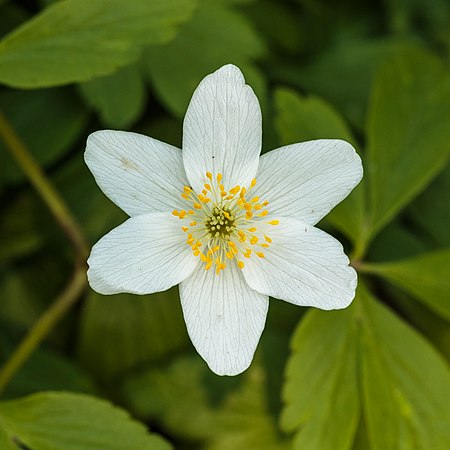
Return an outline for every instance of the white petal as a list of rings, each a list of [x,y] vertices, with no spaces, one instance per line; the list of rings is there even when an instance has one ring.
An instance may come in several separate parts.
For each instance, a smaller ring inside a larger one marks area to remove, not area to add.
[[[265,258],[259,258],[253,255],[245,261],[243,272],[246,280],[250,287],[264,294],[287,301],[294,304],[304,306],[313,306],[325,310],[346,308],[354,298],[357,281],[356,271],[349,265],[349,261],[343,250],[342,246],[336,239],[319,229],[304,223],[296,219],[282,217],[278,226],[273,226],[269,235],[272,240],[270,247],[264,250]]]
[[[262,155],[260,162],[255,192],[260,198],[269,201],[268,209],[272,215],[295,217],[308,223],[314,225],[333,208],[344,199],[361,180],[363,172],[361,160],[351,145],[343,140],[315,140],[286,146]]]
[[[217,276],[212,269],[207,271],[201,266],[188,278],[180,284],[180,294],[184,317],[186,322],[189,335],[196,349],[209,365],[210,369],[219,375],[236,375],[247,369],[251,362],[261,334],[263,330],[268,309],[268,297],[251,290],[246,283],[240,270],[233,261]]]
[[[186,207],[180,196],[184,185],[188,185],[182,162],[181,151],[170,145],[140,134],[128,132],[104,130],[93,133],[88,137],[85,155],[85,160],[100,187],[107,196],[130,216],[161,211],[170,211],[174,209],[182,209]]]
[[[144,215],[132,217],[103,237],[92,249],[88,262],[89,267],[88,274],[89,283],[94,290],[102,294],[111,294],[126,292],[143,295],[165,290],[179,283],[191,274],[199,260],[193,256],[191,248],[185,243],[186,238],[177,219],[169,213],[151,213]]]
[[[192,185],[197,192],[202,191],[206,172],[210,171],[214,175],[223,173],[223,183],[228,189],[236,185],[247,186],[256,175],[261,148],[262,128],[261,110],[257,99],[253,91],[245,82],[243,75],[237,67],[232,65],[226,65],[203,79],[195,91],[190,103],[184,120],[183,133],[183,159],[187,175]]]

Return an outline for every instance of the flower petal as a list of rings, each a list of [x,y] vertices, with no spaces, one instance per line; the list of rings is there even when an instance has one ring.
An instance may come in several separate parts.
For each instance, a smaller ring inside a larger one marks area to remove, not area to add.
[[[186,322],[189,335],[196,349],[209,365],[210,369],[219,375],[237,375],[249,367],[261,334],[263,330],[268,309],[268,297],[251,290],[246,283],[236,264],[232,262],[217,276],[213,270],[207,271],[201,268],[180,284],[180,294],[184,317]]]
[[[236,66],[229,64],[204,78],[195,91],[190,103],[184,120],[183,133],[183,160],[187,175],[193,188],[198,192],[202,190],[207,170],[214,175],[222,172],[224,185],[230,188],[236,185],[247,186],[256,175],[261,148],[262,130],[261,110],[257,99],[252,89],[245,82],[243,75]]]
[[[104,236],[92,249],[88,262],[89,267],[88,276],[89,283],[94,290],[102,294],[113,294],[123,292],[138,294],[148,294],[168,289],[188,277],[198,264],[198,258],[194,257],[191,249],[185,242],[186,237],[182,231],[177,219],[169,213],[151,213],[144,215],[133,217]]]
[[[313,306],[325,310],[346,308],[354,298],[357,281],[356,271],[349,265],[349,261],[343,250],[342,246],[336,239],[319,229],[292,218],[280,218],[277,226],[272,227],[270,234],[272,241],[270,247],[264,250],[264,259],[253,256],[245,262],[243,273],[249,286],[261,293],[302,306]]]
[[[182,162],[181,150],[170,145],[140,134],[129,132],[105,130],[93,133],[88,137],[85,158],[86,163],[93,174],[97,183],[107,196],[130,216],[160,211],[168,211],[183,208],[183,202],[180,196],[184,185],[188,184]]]
[[[333,208],[344,199],[361,180],[363,172],[361,160],[351,145],[345,141],[324,139],[290,145],[274,150],[261,156],[255,193],[261,198],[268,201],[270,213],[274,215],[295,217],[308,223],[314,225]]]

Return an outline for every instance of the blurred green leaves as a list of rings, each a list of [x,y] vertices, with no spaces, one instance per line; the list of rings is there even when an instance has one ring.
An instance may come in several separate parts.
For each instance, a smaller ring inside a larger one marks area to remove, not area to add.
[[[440,60],[427,52],[416,49],[386,62],[377,76],[373,90],[368,122],[368,148],[367,152],[368,174],[368,181],[370,188],[370,206],[371,235],[375,234],[403,207],[432,180],[437,173],[445,167],[450,154],[450,128],[448,124],[450,120],[450,79],[448,70]]]
[[[105,401],[84,395],[67,393],[46,392],[15,400],[0,403],[0,425],[6,435],[33,450],[106,450],[166,450],[170,450],[171,446],[158,436],[148,433],[144,426],[132,420],[126,412]]]
[[[356,140],[344,120],[334,108],[324,100],[317,97],[309,97],[301,96],[293,91],[280,88],[275,92],[276,124],[277,130],[283,145],[315,139],[343,139],[358,147]],[[364,184],[360,183],[345,200],[332,210],[326,219],[343,232],[356,244],[362,239],[361,235],[365,220]]]
[[[157,361],[174,353],[188,346],[188,339],[183,320],[177,290],[172,290],[143,297],[123,294],[106,298],[92,291],[87,299],[81,322],[79,345],[79,356],[84,365],[101,380],[108,382],[113,381],[119,376],[146,363]]]
[[[378,302],[368,292],[362,291],[359,299],[364,305],[364,326],[362,330],[362,382],[364,414],[371,448],[375,450],[420,449],[444,449],[450,447],[450,431],[448,427],[450,420],[450,372],[447,364],[428,342],[415,331]]]
[[[112,74],[104,77],[100,77],[80,85],[81,92],[85,99],[100,115],[101,121],[107,126],[119,128],[126,128],[132,125],[141,114],[145,107],[145,85],[137,65],[127,66]]]
[[[332,448],[336,450],[346,450],[351,448],[360,418],[360,407],[358,393],[357,364],[358,341],[357,324],[354,319],[355,313],[355,305],[344,311],[327,313],[316,310],[309,312],[299,325],[292,340],[292,355],[289,360],[286,371],[287,380],[284,387],[283,396],[286,405],[282,418],[284,429],[289,432],[296,431],[293,448],[300,449],[318,450]]]
[[[407,51],[388,59],[376,74],[368,115],[367,136],[367,151],[362,153],[365,170],[364,178],[359,187],[331,213],[328,219],[354,242],[359,256],[366,251],[369,241],[416,195],[445,167],[450,155],[450,107],[450,79],[448,70],[437,57],[418,47],[409,47]],[[310,139],[325,138],[341,138],[355,142],[343,120],[330,105],[316,97],[307,98],[279,90],[276,96],[278,132],[284,144]],[[368,192],[369,199],[365,200],[364,190]]]
[[[25,88],[53,86],[78,81],[84,81],[100,75],[105,75],[137,59],[140,50],[144,45],[157,44],[167,41],[175,35],[177,25],[188,19],[195,5],[194,0],[128,0],[124,2],[120,0],[64,0],[53,4],[0,41],[0,81],[10,86]]]
[[[422,302],[436,313],[450,321],[450,250],[446,249],[421,255],[417,257],[402,261],[382,264],[373,264],[368,266],[368,271],[382,276],[401,288]]]
[[[293,339],[293,353],[287,366],[287,381],[284,391],[286,405],[283,416],[285,429],[297,431],[293,448],[324,449],[352,449],[359,420],[364,420],[371,449],[382,450],[448,448],[450,441],[448,426],[450,418],[450,372],[447,364],[425,339],[381,304],[361,284],[354,305],[342,312],[313,311],[301,322]],[[363,416],[360,412],[361,404],[363,409]]]
[[[124,388],[126,402],[139,417],[152,418],[160,423],[167,431],[176,436],[182,436],[194,443],[204,442],[204,450],[226,450],[231,449],[286,450],[290,448],[290,440],[283,439],[277,428],[275,419],[271,413],[268,402],[268,384],[267,373],[262,366],[258,357],[250,369],[241,378],[219,378],[209,370],[204,361],[198,355],[178,358],[168,366],[141,371],[127,381]]]
[[[256,70],[250,63],[251,59],[261,56],[263,52],[264,47],[259,37],[245,19],[224,2],[212,2],[205,0],[201,0],[198,8],[190,21],[183,25],[176,38],[166,45],[148,48],[145,53],[144,64],[158,96],[176,116],[183,117],[190,98],[195,88],[205,75],[216,70],[226,63],[234,63],[242,69],[247,78],[248,83],[254,87],[259,95],[262,90],[260,76]]]
[[[74,93],[70,88],[55,88],[28,92],[24,91],[14,90],[0,92],[0,104],[3,111],[34,156],[43,167],[47,167],[56,161],[74,144],[87,125],[89,114]],[[0,185],[6,183],[16,183],[23,180],[23,175],[7,153],[3,142],[0,142],[0,168],[1,178]]]

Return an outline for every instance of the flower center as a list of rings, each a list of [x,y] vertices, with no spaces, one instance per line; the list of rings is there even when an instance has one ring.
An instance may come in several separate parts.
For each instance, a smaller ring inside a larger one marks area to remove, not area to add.
[[[256,179],[252,180],[248,189],[238,185],[227,190],[222,183],[222,177],[220,173],[215,177],[207,171],[204,187],[201,193],[196,194],[191,187],[185,186],[181,195],[190,206],[185,210],[174,210],[172,214],[185,222],[181,228],[187,235],[186,243],[191,247],[194,255],[199,257],[205,264],[205,269],[209,270],[213,265],[217,275],[226,268],[227,261],[235,259],[239,268],[244,268],[243,258],[249,258],[254,254],[260,258],[266,257],[262,250],[270,246],[272,240],[266,233],[269,227],[278,224],[278,220],[267,221],[264,217],[268,216],[267,201],[261,202],[257,196],[251,197],[250,193],[256,184]]]
[[[231,235],[236,228],[235,221],[236,223],[236,216],[232,213],[228,207],[224,206],[216,205],[213,209],[210,216],[205,219],[204,223],[207,230],[208,230],[210,239],[220,238],[222,239],[229,240]]]

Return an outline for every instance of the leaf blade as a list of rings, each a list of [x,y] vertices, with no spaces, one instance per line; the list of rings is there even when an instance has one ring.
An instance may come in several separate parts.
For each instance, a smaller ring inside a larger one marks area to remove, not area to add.
[[[372,237],[382,228],[443,169],[450,155],[450,110],[447,106],[450,102],[450,83],[447,69],[440,60],[427,52],[418,48],[395,57],[383,65],[378,74],[374,85],[367,127],[368,139],[367,157],[370,170],[369,182],[370,186],[371,233]]]
[[[149,434],[143,425],[131,419],[125,411],[114,406],[109,402],[85,395],[68,393],[45,392],[14,400],[0,403],[0,419],[5,429],[12,435],[17,436],[19,440],[29,447],[44,450],[55,450],[64,448],[66,450],[96,450],[111,449],[122,450],[126,448],[130,450],[170,450],[171,446],[156,434]]]
[[[141,45],[157,44],[167,41],[175,35],[177,24],[189,18],[194,6],[194,0],[147,1],[143,0],[131,0],[124,2],[117,0],[67,0],[55,3],[8,35],[0,43],[0,82],[12,86],[24,88],[53,86],[78,81],[83,81],[113,72],[119,67],[130,63],[138,57]]]

